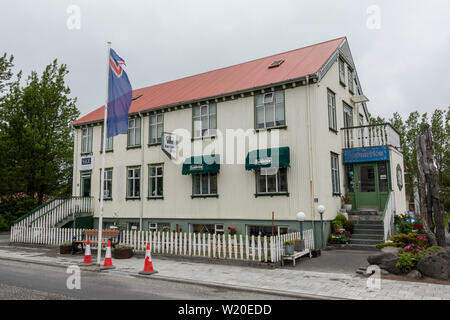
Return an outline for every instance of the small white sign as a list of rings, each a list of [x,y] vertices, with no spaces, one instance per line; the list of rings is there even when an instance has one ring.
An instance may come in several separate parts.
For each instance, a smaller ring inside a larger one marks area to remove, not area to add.
[[[177,160],[177,137],[175,134],[171,133],[163,133],[161,147],[163,152],[173,160]]]
[[[90,170],[94,169],[94,157],[92,156],[88,156],[90,157],[84,157],[80,158],[80,166],[79,164],[80,170]]]

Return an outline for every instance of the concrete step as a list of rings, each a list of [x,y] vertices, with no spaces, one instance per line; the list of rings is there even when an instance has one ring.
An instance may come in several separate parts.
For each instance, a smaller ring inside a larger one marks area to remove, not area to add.
[[[353,250],[370,251],[377,251],[377,249],[372,245],[360,244],[356,244],[350,243],[346,248],[346,249]]]
[[[373,225],[379,225],[384,226],[384,221],[380,220],[360,220],[358,221],[354,221],[354,222],[356,226]]]
[[[371,245],[373,246],[382,242],[382,241],[370,239],[354,239],[352,238],[350,242],[350,244],[361,245]]]
[[[351,238],[353,240],[362,240],[366,239],[371,240],[376,240],[382,242],[383,242],[384,236],[384,234],[353,234]]]
[[[353,215],[349,215],[349,220],[356,222],[359,221],[382,221],[382,216],[365,216]]]
[[[353,235],[364,234],[379,235],[384,236],[384,230],[382,229],[369,229],[355,228],[353,232]]]

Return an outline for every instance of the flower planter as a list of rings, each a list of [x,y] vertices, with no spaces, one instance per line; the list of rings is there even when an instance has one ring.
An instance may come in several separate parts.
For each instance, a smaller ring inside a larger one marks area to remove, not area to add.
[[[300,252],[304,251],[305,249],[305,244],[304,240],[296,240],[295,242],[294,249],[295,251]]]
[[[131,248],[115,248],[113,251],[113,257],[116,259],[128,259],[132,257],[133,255],[133,249]]]
[[[321,255],[321,250],[313,250],[312,252],[311,250],[312,257],[315,258],[320,257]]]
[[[295,249],[294,245],[285,245],[285,255],[293,255],[295,250]]]
[[[351,212],[352,208],[352,204],[344,204],[344,207],[347,213],[350,212]]]
[[[65,254],[71,254],[72,252],[72,246],[70,245],[60,245],[59,250],[60,250],[60,254],[64,255]]]

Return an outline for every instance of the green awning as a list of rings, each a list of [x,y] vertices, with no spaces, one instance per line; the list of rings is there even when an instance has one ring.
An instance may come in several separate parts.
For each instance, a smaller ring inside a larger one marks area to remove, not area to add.
[[[263,150],[257,150],[249,152],[246,158],[246,170],[257,170],[263,168],[273,167],[282,168],[286,168],[290,166],[290,151],[289,147],[283,147],[281,148],[275,148]]]
[[[185,175],[196,174],[215,173],[219,173],[220,169],[220,155],[210,155],[206,156],[199,156],[187,158],[183,164],[182,169],[182,174]]]

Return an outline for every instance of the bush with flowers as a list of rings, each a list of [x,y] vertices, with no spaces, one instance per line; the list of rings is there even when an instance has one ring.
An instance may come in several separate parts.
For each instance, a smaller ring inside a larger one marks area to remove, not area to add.
[[[229,235],[235,235],[237,233],[236,228],[230,227],[227,228],[228,230]]]
[[[330,236],[329,243],[332,244],[345,244],[349,242],[350,240],[350,232],[346,231],[345,232],[337,233],[332,233]]]

